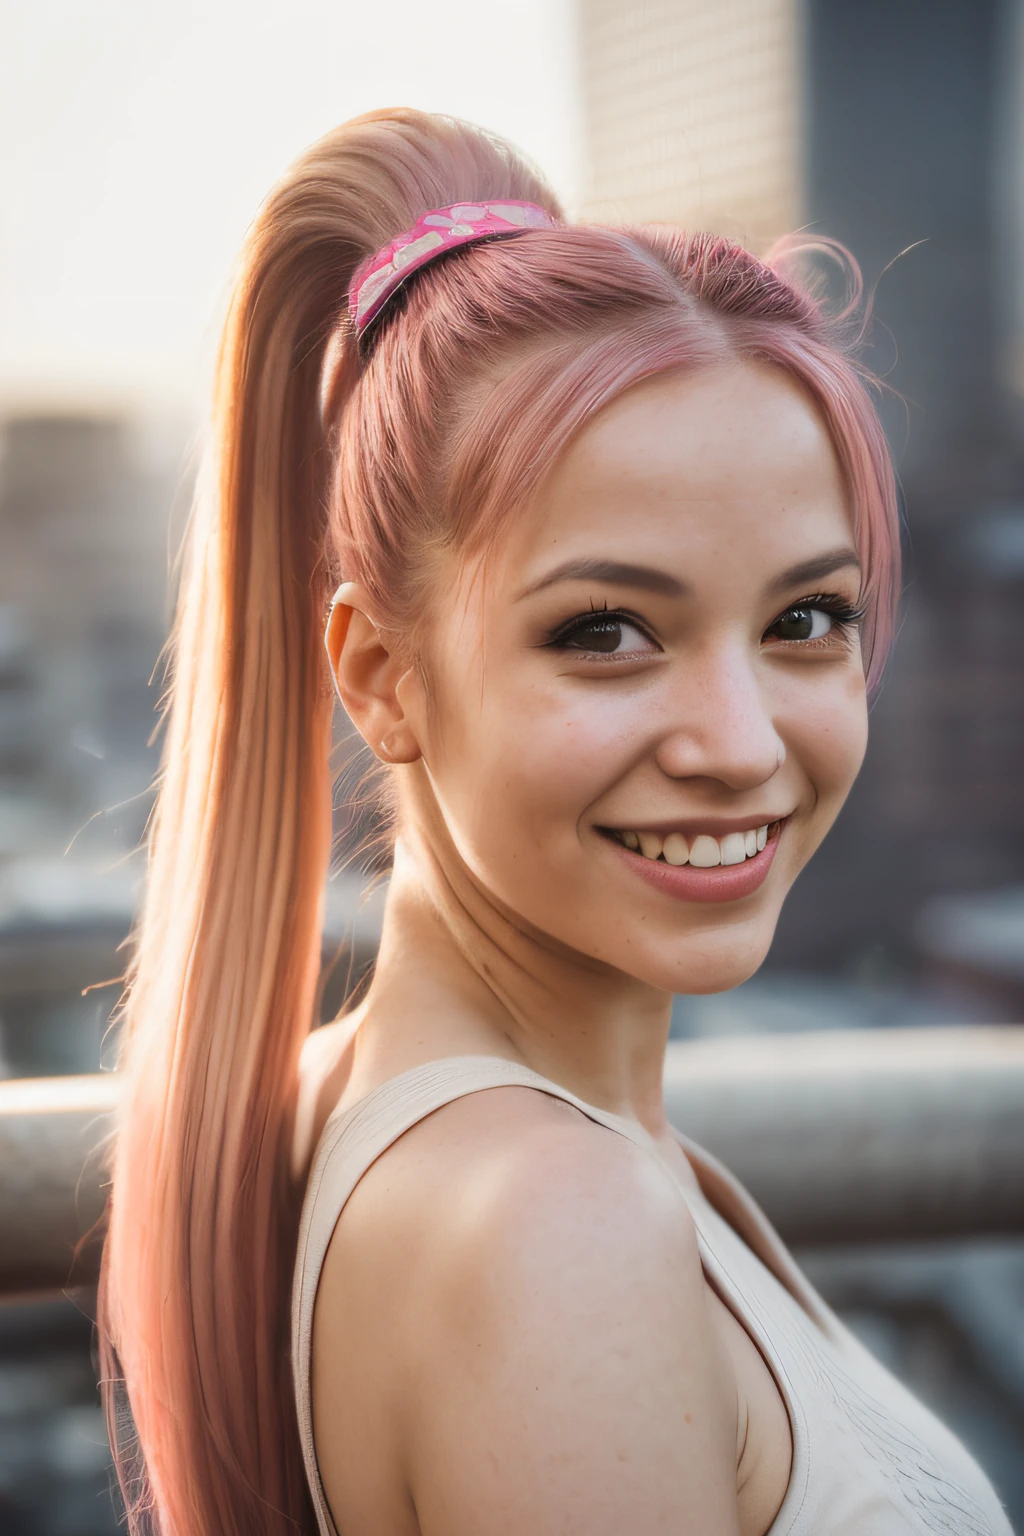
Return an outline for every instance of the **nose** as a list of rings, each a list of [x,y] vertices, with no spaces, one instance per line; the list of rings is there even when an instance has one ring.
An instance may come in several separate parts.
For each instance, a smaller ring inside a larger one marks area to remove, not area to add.
[[[785,761],[786,747],[773,718],[771,702],[753,659],[736,648],[687,658],[685,683],[674,688],[668,719],[654,756],[659,766],[669,777],[713,780],[735,792],[754,790],[768,781]]]

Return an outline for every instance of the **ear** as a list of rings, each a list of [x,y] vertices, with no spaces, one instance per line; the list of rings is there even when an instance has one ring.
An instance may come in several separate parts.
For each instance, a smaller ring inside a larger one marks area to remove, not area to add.
[[[377,627],[364,589],[358,583],[348,582],[339,587],[334,596],[324,640],[336,689],[345,710],[375,755],[386,762],[412,763],[422,755],[418,739],[399,698],[400,686],[410,669],[393,654],[387,632]]]

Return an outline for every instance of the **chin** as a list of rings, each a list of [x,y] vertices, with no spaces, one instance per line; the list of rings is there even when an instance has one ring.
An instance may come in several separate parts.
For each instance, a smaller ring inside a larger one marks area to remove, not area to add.
[[[691,941],[680,946],[668,965],[663,958],[652,965],[641,978],[661,990],[684,995],[706,995],[729,991],[747,981],[757,972],[767,955],[774,932],[774,922],[769,932],[759,931],[741,935],[727,930],[704,936],[700,942]]]

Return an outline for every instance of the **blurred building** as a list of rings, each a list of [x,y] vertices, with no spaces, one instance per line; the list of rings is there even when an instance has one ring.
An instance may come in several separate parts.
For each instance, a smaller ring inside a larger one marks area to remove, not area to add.
[[[580,52],[587,131],[586,216],[614,222],[661,220],[714,229],[754,244],[800,224],[804,193],[802,125],[801,5],[790,0],[633,0],[582,0]]]
[[[4,723],[0,761],[0,859],[63,850],[87,819],[131,800],[146,788],[152,772],[151,737],[155,696],[149,683],[167,627],[167,518],[172,488],[167,477],[144,474],[133,460],[130,429],[122,421],[82,416],[37,416],[8,420],[0,442],[0,704]],[[127,808],[103,840],[131,848],[145,819],[145,808]]]
[[[157,690],[150,682],[165,637],[167,613],[167,526],[174,481],[139,468],[129,427],[118,420],[75,416],[28,416],[7,421],[0,442],[0,884],[0,1076],[97,1069],[102,1033],[119,989],[83,992],[122,973],[119,949],[131,920],[135,874],[129,856],[139,843],[149,809]]]
[[[867,361],[887,382],[881,405],[900,473],[907,520],[908,585],[904,623],[890,673],[873,715],[873,738],[863,775],[835,830],[789,899],[769,965],[885,975],[924,962],[915,941],[920,908],[931,896],[1012,887],[1024,881],[1024,800],[1019,791],[1024,744],[1024,343],[1024,6],[1020,0],[856,0],[581,0],[581,66],[589,161],[586,212],[595,217],[667,220],[722,231],[762,251],[780,234],[805,225],[841,240],[858,258],[876,305]]]

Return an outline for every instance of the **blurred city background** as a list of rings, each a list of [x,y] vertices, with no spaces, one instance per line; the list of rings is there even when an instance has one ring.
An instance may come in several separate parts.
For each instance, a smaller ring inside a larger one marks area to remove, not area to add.
[[[1024,1002],[1024,0],[548,0],[390,4],[384,41],[375,8],[214,0],[202,5],[0,4],[0,818],[0,1076],[91,1073],[114,1058],[105,1033],[142,870],[139,853],[159,746],[153,740],[176,549],[188,508],[211,354],[234,251],[270,182],[307,141],[354,112],[400,103],[453,112],[510,135],[543,165],[574,212],[615,222],[661,219],[728,232],[762,251],[779,234],[804,226],[840,239],[857,256],[876,304],[867,361],[891,386],[883,407],[905,498],[908,575],[904,618],[890,674],[874,711],[867,766],[840,823],[790,898],[771,957],[757,978],[727,996],[678,1000],[673,1030],[682,1037],[849,1028],[1020,1023]],[[988,1468],[1018,1525],[1024,1526],[1024,1246],[1010,1239],[802,1254],[815,1281],[876,1350],[950,1421]],[[19,1299],[0,1306],[0,1533],[97,1536],[117,1528],[90,1352],[89,1297]],[[360,880],[351,873],[331,885],[326,955],[352,927]],[[360,954],[372,952],[372,916],[361,913]],[[325,991],[327,1015],[339,1005],[341,967]]]

